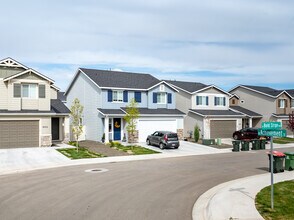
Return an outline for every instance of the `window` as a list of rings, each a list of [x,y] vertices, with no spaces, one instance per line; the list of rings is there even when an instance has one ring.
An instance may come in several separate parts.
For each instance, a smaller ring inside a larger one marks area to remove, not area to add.
[[[285,100],[283,99],[279,99],[278,102],[279,107],[281,108],[285,108]]]
[[[215,97],[215,106],[225,106],[226,104],[226,98],[224,97]]]
[[[141,92],[135,92],[134,95],[135,100],[137,103],[141,103]]]
[[[196,96],[196,105],[208,105],[208,96]]]
[[[37,85],[35,84],[22,84],[22,97],[25,98],[36,99],[37,97]]]
[[[233,105],[237,103],[236,102],[235,99],[232,99],[232,103]]]
[[[291,108],[294,108],[294,99],[292,99],[291,102]]]
[[[112,96],[112,101],[115,102],[123,102],[123,91],[113,91],[112,94],[113,98]]]
[[[159,92],[158,94],[157,92],[157,103],[160,104],[166,104],[166,93]]]
[[[241,100],[240,103],[243,104],[246,102],[243,100]]]

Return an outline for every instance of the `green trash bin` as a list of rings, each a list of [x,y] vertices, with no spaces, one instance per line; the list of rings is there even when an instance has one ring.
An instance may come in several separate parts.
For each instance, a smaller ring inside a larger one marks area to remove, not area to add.
[[[260,140],[258,139],[254,139],[250,142],[252,142],[252,150],[259,150],[260,148]]]
[[[294,170],[294,152],[284,152],[285,156],[286,154],[285,161],[285,170],[291,171]]]
[[[233,147],[232,151],[235,152],[240,151],[240,142],[242,142],[238,140],[234,140],[233,142],[232,140]]]
[[[249,145],[250,141],[248,140],[242,140],[241,143],[241,151],[249,151]]]
[[[261,141],[260,139],[260,149],[264,150],[266,148],[265,144],[266,146],[266,140],[262,139]]]
[[[273,172],[275,173],[284,172],[284,162],[285,154],[284,154],[281,152],[277,151],[273,151]],[[269,162],[269,172],[271,172],[271,156],[270,152],[268,152]]]

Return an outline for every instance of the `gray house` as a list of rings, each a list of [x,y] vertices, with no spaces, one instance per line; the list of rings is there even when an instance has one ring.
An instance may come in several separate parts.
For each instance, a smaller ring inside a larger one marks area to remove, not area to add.
[[[79,99],[84,107],[83,123],[84,127],[84,132],[81,139],[100,141],[104,135],[106,143],[110,140],[122,140],[127,137],[126,123],[123,118],[126,113],[125,108],[133,97],[138,104],[140,116],[137,122],[138,138],[140,142],[146,141],[147,136],[157,130],[167,130],[177,132],[182,137],[183,127],[184,113],[176,109],[176,96],[177,90],[166,83],[157,79],[149,74],[145,74],[115,71],[110,71],[80,68],[75,75],[65,94],[67,97],[67,105],[70,106],[75,98]]]
[[[243,85],[239,85],[228,91],[233,95],[230,101],[231,107],[235,109],[238,108],[244,108],[257,113],[262,117],[257,118],[253,118],[252,127],[261,127],[261,122],[266,121],[280,121],[286,130],[290,112],[294,111],[294,89],[284,90],[278,90],[268,87],[259,86]]]
[[[57,93],[59,90],[54,84],[53,80],[32,69],[27,67],[11,58],[0,60],[0,148],[32,147],[45,146],[51,146],[52,141],[63,141],[69,139],[69,111],[62,101],[57,98]]]
[[[229,99],[231,95],[225,91],[213,85],[207,85],[200,83],[193,82],[173,81],[166,80],[166,82],[179,91],[176,95],[177,102],[175,107],[187,114],[184,121],[184,136],[189,137],[193,131],[195,125],[198,125],[201,131],[201,135],[203,139],[216,138],[231,138],[234,131],[242,128],[242,119],[244,114],[233,110],[229,108]]]

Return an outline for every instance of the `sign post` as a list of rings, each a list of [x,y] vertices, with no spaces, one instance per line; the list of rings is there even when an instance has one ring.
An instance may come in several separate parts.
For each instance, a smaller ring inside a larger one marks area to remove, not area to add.
[[[273,166],[273,137],[286,137],[286,130],[282,129],[281,130],[282,126],[281,122],[262,122],[262,128],[260,129],[258,129],[258,135],[261,136],[268,136],[270,137],[271,145],[270,143],[271,152],[270,156],[271,178],[271,208],[274,209],[274,185]]]

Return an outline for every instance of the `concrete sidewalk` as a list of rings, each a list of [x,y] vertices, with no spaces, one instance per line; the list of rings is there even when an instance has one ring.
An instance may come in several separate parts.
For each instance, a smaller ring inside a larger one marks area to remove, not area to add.
[[[67,148],[73,146],[62,144],[57,147],[43,148],[30,148],[8,149],[0,149],[0,175],[41,169],[68,166],[88,164],[92,164],[109,163],[118,162],[135,161],[142,160],[159,159],[177,157],[189,156],[202,155],[222,153],[228,153],[232,151],[229,149],[216,149],[204,146],[205,148],[199,146],[199,147],[192,152],[175,150],[163,150],[166,153],[141,155],[119,156],[98,158],[71,160],[55,150],[56,149]],[[160,151],[158,148],[155,150]]]
[[[221,184],[217,186],[212,188],[200,196],[194,205],[193,210],[193,219],[198,220],[208,220],[230,219],[247,220],[252,219],[256,220],[263,219],[255,207],[255,198],[258,192],[265,187],[270,185],[270,173],[265,173],[267,174],[253,176],[235,180]],[[294,171],[286,171],[283,173],[274,174],[274,183],[294,179]]]

